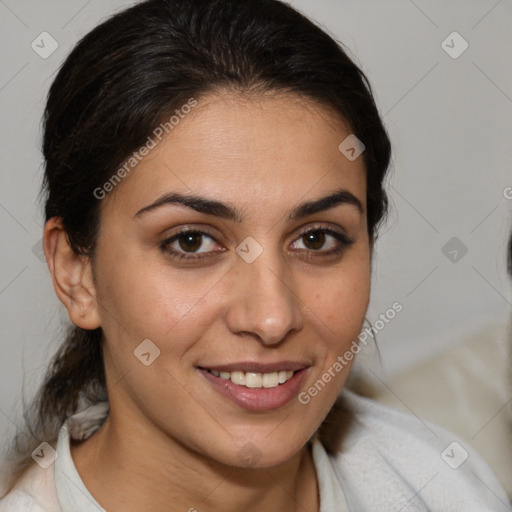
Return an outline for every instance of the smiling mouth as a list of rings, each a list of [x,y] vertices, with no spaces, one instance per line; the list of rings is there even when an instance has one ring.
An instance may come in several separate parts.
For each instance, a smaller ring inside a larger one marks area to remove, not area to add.
[[[215,376],[225,380],[229,380],[233,383],[239,386],[244,386],[248,388],[275,388],[285,383],[292,378],[295,372],[291,370],[282,370],[277,372],[267,373],[263,373],[239,371],[232,371],[232,372],[212,370],[205,368],[205,370]]]
[[[202,366],[196,367],[213,389],[242,409],[261,412],[274,410],[284,406],[291,401],[299,392],[311,369],[311,364],[291,361],[282,361],[270,363],[248,362],[235,362],[227,364]]]

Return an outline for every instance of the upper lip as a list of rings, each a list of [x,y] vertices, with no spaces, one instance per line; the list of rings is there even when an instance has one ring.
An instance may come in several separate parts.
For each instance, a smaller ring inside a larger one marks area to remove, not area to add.
[[[247,361],[245,362],[240,362],[217,365],[199,366],[199,368],[211,370],[228,372],[239,371],[259,373],[272,373],[282,371],[298,371],[311,365],[307,363],[290,361],[283,361],[271,363],[263,363]]]

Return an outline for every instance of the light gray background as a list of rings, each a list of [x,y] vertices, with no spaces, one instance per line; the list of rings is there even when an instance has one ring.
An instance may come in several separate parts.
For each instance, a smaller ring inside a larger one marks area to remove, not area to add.
[[[510,316],[512,300],[505,264],[506,237],[512,222],[512,200],[505,198],[504,189],[512,187],[511,148],[512,124],[512,0],[449,1],[441,0],[298,0],[291,3],[321,23],[328,31],[344,44],[369,77],[394,146],[394,158],[388,185],[392,210],[376,248],[372,301],[368,317],[373,322],[396,301],[403,303],[403,311],[379,333],[379,343],[385,369],[390,375],[432,354],[470,332],[489,323],[505,323]],[[2,112],[0,144],[2,157],[0,200],[0,324],[2,329],[0,359],[0,436],[14,434],[21,410],[22,382],[29,396],[41,379],[47,364],[60,339],[59,326],[65,315],[54,295],[46,266],[33,252],[42,234],[42,218],[38,195],[41,180],[40,121],[46,95],[56,71],[76,41],[101,20],[131,3],[111,0],[70,1],[0,0],[1,47],[0,101]],[[43,31],[50,33],[60,46],[51,56],[43,60],[30,46]],[[440,43],[455,30],[470,44],[462,55],[454,60],[443,49]],[[454,235],[469,249],[466,255],[457,262],[450,261],[441,250]]]

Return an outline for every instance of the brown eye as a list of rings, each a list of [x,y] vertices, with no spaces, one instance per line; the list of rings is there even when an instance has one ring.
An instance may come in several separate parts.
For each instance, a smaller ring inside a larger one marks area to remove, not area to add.
[[[324,232],[318,230],[316,231],[311,231],[303,235],[302,237],[307,248],[315,250],[321,249],[325,243],[326,236]]]
[[[293,249],[297,249],[302,253],[308,254],[312,256],[330,256],[340,254],[346,248],[354,243],[354,240],[350,239],[344,234],[335,230],[324,228],[314,228],[302,232],[299,237],[292,245]]]
[[[202,257],[211,256],[215,253],[222,252],[215,240],[212,236],[204,232],[195,230],[184,230],[163,241],[160,245],[161,250],[173,257],[180,259],[184,258],[193,259],[197,259]]]
[[[183,234],[178,238],[179,246],[180,248],[187,252],[194,252],[198,250],[201,246],[203,242],[203,234],[195,232],[190,233]]]

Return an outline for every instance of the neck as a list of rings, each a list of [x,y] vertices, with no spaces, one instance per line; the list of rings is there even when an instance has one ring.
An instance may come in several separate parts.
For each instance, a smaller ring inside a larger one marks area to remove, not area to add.
[[[319,511],[319,501],[316,477],[310,446],[306,444],[301,451],[284,463],[272,468],[242,468],[228,466],[203,456],[170,438],[158,429],[127,418],[126,411],[116,416],[116,411],[111,409],[109,416],[101,428],[84,442],[71,444],[71,453],[76,467],[85,485],[101,506],[110,511],[151,510],[156,512],[173,510],[206,512],[271,511],[290,512],[300,510]]]

